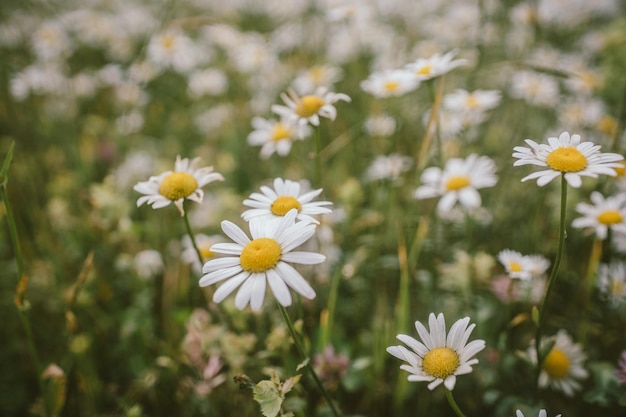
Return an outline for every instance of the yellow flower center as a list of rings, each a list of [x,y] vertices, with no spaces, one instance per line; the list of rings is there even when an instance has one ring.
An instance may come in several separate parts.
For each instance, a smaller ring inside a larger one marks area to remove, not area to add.
[[[416,71],[417,75],[430,75],[432,70],[432,65],[425,65],[423,66]]]
[[[183,198],[187,197],[193,193],[198,187],[197,181],[191,174],[184,172],[173,172],[163,179],[159,189],[159,193],[170,200],[174,201]]]
[[[475,97],[475,96],[471,94],[467,97],[466,102],[466,106],[470,109],[476,109],[480,107],[480,103],[479,102]]]
[[[324,68],[319,66],[315,66],[310,69],[309,74],[315,83],[319,83],[323,80],[324,74],[325,73]]]
[[[619,162],[620,166],[621,167],[615,168],[613,168],[616,173],[618,177],[620,177],[624,176],[625,173],[626,175],[626,164],[623,163],[625,162]]]
[[[623,220],[622,216],[620,212],[616,210],[606,210],[599,214],[597,218],[598,221],[603,224],[608,225],[619,223]]]
[[[619,126],[617,120],[613,117],[609,115],[605,115],[596,123],[596,128],[602,132],[610,136],[614,136],[616,133]]]
[[[259,238],[251,241],[245,246],[240,256],[240,262],[244,270],[249,272],[258,273],[266,271],[276,266],[282,253],[280,245],[273,239],[269,238]]]
[[[577,172],[587,168],[587,159],[577,148],[569,146],[571,147],[560,147],[552,151],[546,158],[546,163],[554,170],[562,172]]]
[[[291,196],[280,196],[272,203],[270,209],[273,214],[279,216],[284,216],[290,210],[295,208],[299,212],[302,207],[299,201],[295,197]]]
[[[509,263],[509,270],[512,272],[521,272],[523,269],[521,265],[517,262],[514,261]]]
[[[170,50],[174,48],[175,42],[175,37],[171,35],[166,35],[161,38],[161,46],[166,50]]]
[[[384,89],[390,92],[393,92],[397,91],[399,87],[399,83],[395,81],[387,81],[384,85]]]
[[[423,371],[428,374],[438,378],[444,379],[454,373],[460,364],[459,355],[453,350],[446,347],[439,347],[431,350],[424,356],[422,364]]]
[[[284,124],[279,122],[273,127],[272,132],[272,140],[276,142],[281,140],[290,138],[291,134],[291,130],[284,125]]]
[[[560,379],[566,377],[569,373],[570,366],[570,362],[568,356],[564,352],[557,348],[553,348],[545,359],[542,368],[551,378],[556,379]]]
[[[318,112],[325,103],[323,99],[317,96],[313,95],[308,95],[303,97],[297,102],[295,112],[298,116],[307,118],[312,116]]]
[[[619,279],[613,279],[610,285],[610,294],[617,296],[624,294],[625,286],[625,284],[623,280]]]
[[[459,190],[469,185],[470,183],[469,179],[465,176],[451,176],[445,184],[445,188],[449,191],[454,191]]]
[[[200,254],[203,260],[207,260],[213,258],[215,255],[215,253],[210,250],[210,246],[208,247],[201,247],[199,248]]]

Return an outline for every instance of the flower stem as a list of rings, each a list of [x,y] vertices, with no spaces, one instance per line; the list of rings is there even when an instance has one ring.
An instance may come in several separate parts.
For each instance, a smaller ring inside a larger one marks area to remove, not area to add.
[[[201,269],[204,262],[203,263],[203,258],[201,252],[198,247],[195,238],[194,234],[191,228],[189,220],[187,211],[185,209],[184,211],[184,215],[183,216],[186,229],[198,258],[201,267]]]
[[[466,417],[464,413],[463,413],[458,405],[454,399],[453,395],[451,390],[448,390],[446,387],[445,391],[446,397],[451,407],[454,411],[458,417]]]
[[[279,303],[277,303],[280,312],[287,326],[291,336],[298,351],[306,363],[306,365],[312,377],[330,408],[334,417],[340,417],[341,414],[335,405],[332,399],[322,383],[310,362],[310,358],[307,354],[300,338],[284,306]]]
[[[535,350],[537,358],[537,368],[536,373],[537,387],[542,365],[545,356],[541,354],[541,340],[544,324],[547,305],[548,300],[554,285],[563,254],[566,234],[565,225],[567,193],[567,182],[563,173],[561,176],[561,201],[560,212],[559,235],[559,240],[557,252],[553,267],[549,277],[546,290],[539,313],[535,338]]]

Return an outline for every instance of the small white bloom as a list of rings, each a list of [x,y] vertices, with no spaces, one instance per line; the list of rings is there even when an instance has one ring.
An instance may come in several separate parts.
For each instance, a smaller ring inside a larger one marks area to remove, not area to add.
[[[407,70],[389,70],[370,74],[368,78],[360,83],[361,88],[366,92],[378,98],[383,98],[401,96],[416,89],[420,83],[419,79],[411,72]]]
[[[154,277],[163,271],[164,265],[161,254],[155,250],[143,250],[136,254],[133,261],[133,266],[138,276],[144,279],[149,279]]]
[[[281,156],[288,155],[295,140],[300,140],[304,139],[310,135],[311,129],[308,124],[298,123],[293,119],[284,118],[279,121],[270,119],[266,119],[259,117],[254,117],[252,121],[252,126],[255,130],[250,133],[247,138],[248,143],[252,146],[261,146],[260,155],[262,159],[268,159],[272,154],[276,153]]]
[[[443,55],[438,53],[428,58],[418,58],[415,62],[408,64],[405,68],[410,71],[421,81],[431,79],[449,72],[453,69],[468,64],[467,59],[453,59],[457,51],[451,51]]]
[[[334,105],[338,100],[349,102],[352,100],[346,94],[329,92],[326,88],[320,87],[314,93],[300,97],[292,90],[288,90],[288,94],[281,94],[281,97],[287,106],[281,105],[272,105],[272,111],[284,118],[291,119],[297,121],[303,120],[315,126],[320,124],[320,116],[333,120],[336,118],[337,111]]]
[[[577,228],[594,228],[597,238],[602,240],[606,239],[609,229],[626,235],[626,194],[620,193],[606,198],[600,193],[594,190],[590,197],[593,204],[582,202],[577,204],[576,211],[584,216],[572,221],[572,227]]]
[[[396,181],[400,178],[401,174],[410,170],[413,164],[413,159],[404,155],[396,154],[391,154],[387,156],[381,155],[377,156],[368,168],[366,176],[369,181],[388,179],[392,181]]]
[[[626,302],[626,264],[623,262],[615,262],[610,264],[600,264],[598,272],[598,280],[597,284],[600,291],[609,301],[614,308]]]
[[[516,278],[526,280],[543,275],[547,270],[551,263],[541,255],[523,255],[520,253],[509,249],[505,249],[498,254],[498,259],[505,268],[508,274],[512,278]]]

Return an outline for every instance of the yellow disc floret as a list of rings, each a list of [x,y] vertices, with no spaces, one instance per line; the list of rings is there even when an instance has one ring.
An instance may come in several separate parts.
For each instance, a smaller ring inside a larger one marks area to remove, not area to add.
[[[583,170],[587,167],[587,159],[576,147],[559,147],[551,152],[546,158],[546,163],[554,170],[562,172],[577,172]]]
[[[599,214],[597,218],[598,221],[603,224],[608,225],[620,223],[623,221],[622,215],[619,211],[615,210],[606,210]]]
[[[310,117],[316,114],[321,108],[325,103],[324,99],[315,95],[308,95],[303,97],[298,101],[296,105],[295,112],[298,116],[306,118]]]
[[[279,122],[273,127],[272,132],[272,140],[277,142],[281,140],[290,138],[292,133],[290,129],[285,126],[284,124]]]
[[[296,198],[292,196],[280,196],[271,204],[270,209],[273,214],[277,216],[283,216],[292,209],[296,209],[300,211],[302,207],[300,202]]]
[[[451,375],[453,375],[460,363],[458,354],[452,349],[445,347],[438,347],[429,351],[423,358],[422,367],[425,373],[438,378],[444,379]]]
[[[200,247],[199,250],[201,256],[203,260],[207,260],[213,258],[215,255],[215,253],[210,250],[210,247]]]
[[[186,172],[173,172],[163,179],[159,189],[159,193],[170,200],[175,201],[181,198],[185,198],[192,194],[198,187],[198,182],[192,175]]]
[[[417,75],[430,75],[432,70],[432,65],[424,65],[423,67],[419,68],[420,69],[416,71]]]
[[[384,89],[387,91],[392,93],[397,91],[399,88],[399,83],[395,81],[387,81],[384,85]]]
[[[244,270],[253,273],[258,273],[266,271],[275,267],[280,259],[282,251],[280,245],[274,239],[268,238],[259,238],[251,241],[245,246],[240,256],[240,262]]]
[[[517,262],[514,261],[510,262],[509,263],[509,270],[512,272],[521,272],[523,269],[521,265]]]
[[[551,378],[556,379],[560,379],[566,377],[569,373],[570,366],[570,362],[568,356],[561,350],[557,348],[553,348],[547,356],[544,361],[542,368]]]
[[[454,191],[459,190],[469,185],[470,183],[469,179],[465,176],[452,176],[446,181],[445,186],[446,190],[450,191]]]

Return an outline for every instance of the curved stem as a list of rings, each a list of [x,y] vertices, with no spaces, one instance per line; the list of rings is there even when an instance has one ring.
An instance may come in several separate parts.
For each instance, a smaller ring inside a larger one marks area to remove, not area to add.
[[[445,392],[448,402],[458,417],[466,417],[464,413],[463,413],[458,405],[454,399],[453,394],[452,396],[452,391],[445,388]]]
[[[187,233],[189,235],[190,239],[198,258],[201,267],[201,269],[204,262],[201,252],[198,247],[195,238],[193,231],[192,231],[188,217],[187,211],[185,209],[183,217]]]
[[[332,399],[319,378],[312,365],[300,338],[284,306],[279,303],[277,303],[280,312],[287,326],[291,336],[298,351],[301,356],[306,363],[306,367],[309,371],[312,377],[330,408],[334,417],[340,417],[341,414],[335,405]]]
[[[537,358],[537,364],[536,379],[538,384],[539,377],[541,370],[542,363],[545,358],[541,353],[541,340],[548,300],[554,285],[564,250],[564,245],[566,233],[565,225],[567,194],[567,183],[563,173],[561,176],[561,198],[558,248],[552,271],[549,277],[546,290],[539,313],[535,339],[535,350]]]

